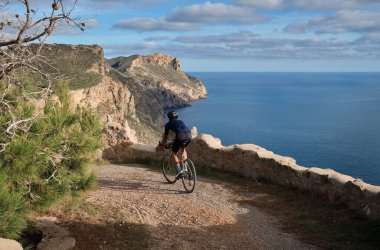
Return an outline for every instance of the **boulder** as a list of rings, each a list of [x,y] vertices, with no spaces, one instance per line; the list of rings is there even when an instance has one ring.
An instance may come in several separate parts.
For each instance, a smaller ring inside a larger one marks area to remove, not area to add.
[[[0,238],[0,250],[23,250],[23,248],[20,243],[14,240],[4,239],[5,238]]]

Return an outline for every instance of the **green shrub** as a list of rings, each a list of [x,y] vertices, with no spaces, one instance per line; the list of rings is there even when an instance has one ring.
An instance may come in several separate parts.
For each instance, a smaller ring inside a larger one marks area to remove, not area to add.
[[[0,176],[0,230],[0,237],[11,238],[17,238],[22,230],[27,226],[27,219],[26,215],[27,213],[26,208],[26,204],[25,200],[21,194],[9,190],[5,177],[2,173]]]
[[[87,169],[92,161],[94,152],[101,147],[102,127],[96,115],[83,108],[72,109],[68,85],[60,83],[54,90],[60,101],[48,99],[43,108],[36,108],[33,100],[23,97],[25,93],[25,88],[18,86],[13,86],[6,98],[10,100],[18,100],[12,103],[12,113],[4,112],[0,114],[0,127],[6,127],[16,116],[18,120],[30,118],[39,113],[41,114],[26,126],[30,130],[20,129],[12,130],[15,136],[9,137],[4,129],[0,129],[0,143],[7,145],[0,155],[0,174],[2,178],[0,184],[1,191],[0,196],[0,234],[10,231],[6,236],[10,238],[17,238],[21,231],[26,226],[25,221],[26,207],[33,209],[41,207],[46,207],[69,193],[92,187],[96,181],[96,176]]]

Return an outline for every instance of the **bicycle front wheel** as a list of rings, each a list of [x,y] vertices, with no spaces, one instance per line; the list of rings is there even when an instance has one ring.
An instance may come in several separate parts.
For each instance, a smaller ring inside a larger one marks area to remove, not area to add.
[[[163,174],[168,183],[172,184],[176,182],[176,173],[177,175],[176,169],[176,165],[173,158],[171,157],[172,156],[167,154],[163,156],[162,167]]]
[[[193,162],[190,160],[188,159],[184,161],[184,172],[182,175],[182,180],[185,190],[189,193],[193,192],[195,187],[196,181],[196,171]]]

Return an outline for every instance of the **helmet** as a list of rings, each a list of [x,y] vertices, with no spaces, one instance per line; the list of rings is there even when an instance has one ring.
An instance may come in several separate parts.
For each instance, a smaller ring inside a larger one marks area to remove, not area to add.
[[[174,111],[169,111],[167,115],[169,119],[170,120],[179,118],[178,117],[178,112]]]

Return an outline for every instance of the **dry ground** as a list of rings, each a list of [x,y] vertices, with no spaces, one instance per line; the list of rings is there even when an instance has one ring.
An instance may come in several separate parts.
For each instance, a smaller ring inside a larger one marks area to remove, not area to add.
[[[74,202],[70,201],[52,208],[50,214],[58,217],[76,239],[76,249],[315,249],[322,248],[341,249],[350,248],[351,242],[336,242],[319,236],[318,230],[327,231],[322,226],[324,222],[313,222],[313,214],[320,214],[318,206],[323,208],[322,217],[339,216],[340,212],[329,213],[329,208],[319,204],[319,199],[303,199],[301,194],[265,183],[258,184],[253,181],[238,178],[228,181],[199,177],[195,191],[191,194],[185,193],[181,182],[167,184],[161,172],[139,164],[119,165],[105,164],[97,167],[99,181],[97,190],[88,192]],[[294,213],[299,217],[306,216],[294,222]],[[300,227],[300,221],[310,228]],[[332,218],[326,218],[329,222]]]

